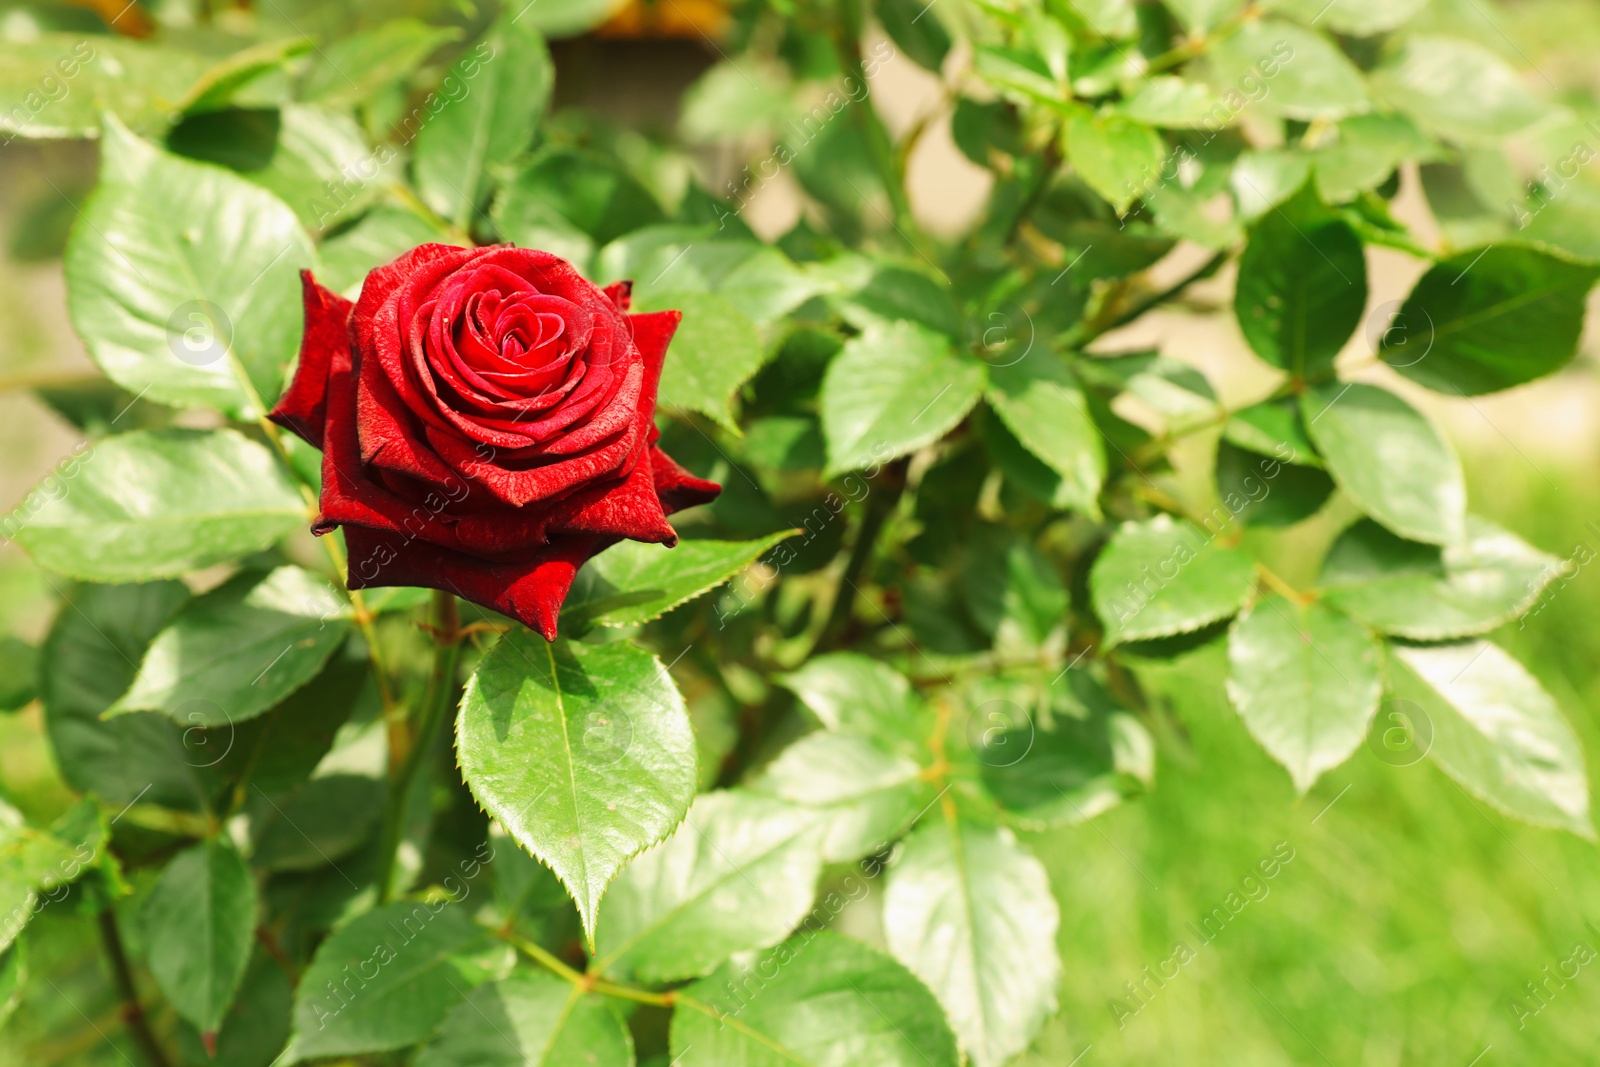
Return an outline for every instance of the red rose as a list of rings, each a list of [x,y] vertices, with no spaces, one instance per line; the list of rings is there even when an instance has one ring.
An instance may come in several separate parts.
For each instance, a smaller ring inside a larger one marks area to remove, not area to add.
[[[321,509],[313,533],[345,527],[349,588],[402,585],[440,588],[509,615],[553,640],[560,608],[578,568],[589,557],[622,539],[675,544],[667,514],[715,498],[721,487],[690,475],[657,448],[653,414],[665,351],[681,316],[675,311],[627,315],[629,282],[599,290],[554,254],[505,246],[462,248],[428,243],[369,273],[354,305],[303,274],[306,324],[295,377],[270,417],[323,451]]]

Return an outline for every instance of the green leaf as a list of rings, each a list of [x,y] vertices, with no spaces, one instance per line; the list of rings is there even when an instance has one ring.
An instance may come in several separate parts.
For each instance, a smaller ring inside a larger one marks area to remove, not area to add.
[[[1298,407],[1293,398],[1264,401],[1239,410],[1230,415],[1223,429],[1224,440],[1248,451],[1271,456],[1286,463],[1318,468],[1323,466],[1305,429]]]
[[[1094,609],[1104,624],[1107,644],[1164,637],[1193,631],[1236,614],[1253,585],[1254,571],[1250,558],[1236,549],[1219,547],[1207,533],[1190,522],[1161,515],[1143,522],[1125,522],[1115,533],[1091,569],[1089,583]]]
[[[513,239],[538,227],[565,224],[576,227],[600,246],[645,226],[664,222],[664,213],[652,195],[620,165],[595,152],[559,147],[544,149],[517,171],[515,178],[508,183],[495,208],[496,221]]]
[[[459,37],[459,30],[430,26],[413,18],[400,18],[379,24],[373,28],[335,39],[320,48],[319,60],[306,76],[300,93],[304,99],[321,103],[331,108],[347,108],[364,103],[381,91],[410,74],[419,64],[444,44]]]
[[[187,89],[175,108],[180,112],[189,113],[218,110],[230,106],[237,94],[262,77],[283,69],[290,61],[311,51],[316,42],[306,37],[264,41],[239,50],[211,67]]]
[[[1110,357],[1088,357],[1078,360],[1075,365],[1085,381],[1117,391],[1125,390],[1161,415],[1174,420],[1207,419],[1214,417],[1220,409],[1216,394],[1203,373],[1186,363],[1151,352],[1126,354]]]
[[[1501,245],[1457,254],[1432,266],[1416,284],[1384,337],[1380,356],[1403,375],[1427,387],[1449,394],[1478,395],[1502,390],[1547,375],[1569,363],[1577,353],[1584,322],[1587,295],[1600,275],[1600,264],[1586,263],[1531,247]]]
[[[669,348],[660,381],[659,402],[662,406],[684,408],[703,413],[734,433],[738,432],[731,405],[735,393],[761,366],[766,357],[756,325],[722,297],[711,293],[659,291],[640,301],[640,310],[681,310],[683,318]]]
[[[1320,33],[1277,19],[1246,21],[1235,33],[1217,40],[1207,51],[1212,67],[1212,86],[1222,93],[1241,93],[1253,86],[1266,85],[1266,91],[1250,106],[1263,115],[1308,121],[1338,119],[1367,109],[1367,93],[1361,73],[1333,43]]]
[[[606,999],[583,991],[579,986],[547,973],[529,971],[477,987],[453,1009],[415,1061],[416,1067],[566,1067],[569,1063],[597,1067],[631,1067],[635,1063],[632,1038],[624,1022]]]
[[[872,11],[887,34],[897,47],[919,65],[936,73],[940,71],[952,45],[951,36],[940,20],[938,14],[917,0],[877,0]]]
[[[1507,814],[1535,824],[1566,829],[1592,840],[1588,790],[1580,741],[1536,679],[1502,649],[1482,640],[1430,646],[1391,646],[1389,684],[1394,694],[1424,716],[1431,741],[1428,753],[1455,781]]]
[[[1304,795],[1322,774],[1341,764],[1360,747],[1378,707],[1382,689],[1378,643],[1363,627],[1321,602],[1302,604],[1274,594],[1259,601],[1237,619],[1230,630],[1228,694],[1252,735],[1290,774],[1298,791]]]
[[[1431,543],[1453,543],[1463,538],[1466,493],[1462,468],[1454,450],[1433,423],[1395,394],[1376,386],[1359,383],[1332,383],[1309,390],[1301,399],[1301,410],[1310,436],[1336,482],[1367,514],[1403,537]]]
[[[1068,158],[1078,174],[1121,215],[1133,201],[1141,198],[1145,186],[1158,180],[1167,152],[1164,142],[1154,129],[1122,114],[1097,114],[1085,110],[1075,112],[1068,120],[1065,133]]]
[[[1099,516],[1098,494],[1105,478],[1106,458],[1102,438],[1089,412],[1087,401],[1070,372],[1058,362],[1046,357],[990,368],[987,398],[1004,424],[1026,448],[1062,477],[1062,490],[1080,511],[1095,519]]]
[[[781,64],[762,60],[752,53],[746,53],[737,61],[726,59],[709,67],[682,95],[678,127],[685,139],[692,142],[739,141],[753,137],[770,137],[796,112],[793,80]]]
[[[99,134],[102,112],[112,110],[136,129],[154,132],[166,127],[186,89],[208,68],[207,59],[192,52],[106,35],[91,36],[63,32],[42,34],[29,41],[8,39],[0,56],[0,133],[40,139],[89,138]],[[44,94],[52,78],[67,90],[54,100]]]
[[[749,793],[723,791],[701,795],[672,837],[637,858],[616,882],[599,929],[594,970],[657,984],[707,974],[734,953],[775,945],[800,923],[811,907],[821,864],[819,845],[824,820],[815,812]]]
[[[1040,694],[1035,686],[1018,689],[1010,679],[998,679],[969,695],[968,739],[981,767],[983,786],[1017,825],[1036,830],[1083,822],[1122,802],[1130,777],[1147,777],[1147,761],[1140,755],[1152,744],[1142,728],[1086,667],[1066,672],[1065,685],[1051,685]]]
[[[1224,439],[1218,446],[1216,469],[1217,497],[1235,522],[1259,526],[1285,526],[1300,522],[1319,511],[1334,490],[1334,482],[1325,471],[1309,465],[1292,465],[1271,456],[1236,446]]]
[[[148,965],[159,988],[178,1014],[204,1033],[218,1030],[247,967],[254,938],[258,900],[255,884],[244,862],[226,838],[215,836],[180,853],[168,865],[143,905],[142,918],[149,950]]]
[[[427,902],[399,902],[377,908],[351,920],[322,942],[296,988],[292,1040],[283,1063],[404,1048],[426,1039],[470,988],[509,973],[513,960],[512,949],[473,923],[466,908],[441,899]]]
[[[624,0],[540,0],[539,5],[523,8],[513,21],[526,20],[530,27],[553,38],[563,38],[579,35],[598,26],[617,13],[624,4]]]
[[[823,860],[832,863],[849,863],[884,849],[906,829],[927,804],[933,793],[922,776],[922,767],[908,756],[890,752],[861,736],[823,731],[806,736],[788,746],[751,786],[754,791],[799,806],[818,810],[828,819],[821,847]]]
[[[1289,199],[1306,184],[1311,174],[1312,160],[1306,152],[1290,149],[1265,148],[1246,150],[1237,157],[1228,176],[1228,182],[1238,206],[1238,216],[1245,220],[1256,220]]]
[[[826,729],[873,738],[895,751],[905,751],[903,744],[919,742],[933,724],[918,724],[917,703],[907,679],[898,672],[868,656],[847,651],[814,656],[796,671],[778,677],[777,682],[792,691]]]
[[[669,835],[689,807],[697,781],[694,737],[682,698],[658,658],[628,643],[594,646],[562,641],[549,644],[529,633],[513,630],[490,651],[467,684],[457,724],[457,757],[472,795],[524,846],[551,867],[573,895],[591,943],[600,900],[612,878],[639,852]]]
[[[1318,187],[1325,199],[1331,202],[1347,201],[1362,191],[1374,188],[1386,180],[1406,159],[1429,160],[1440,155],[1440,148],[1408,119],[1398,114],[1373,113],[1348,117],[1337,124],[1338,137],[1332,144],[1320,147],[1312,153]]]
[[[38,650],[19,638],[9,635],[0,638],[0,711],[15,711],[27,705],[37,696]]]
[[[973,53],[973,70],[983,80],[1009,98],[1026,106],[1040,104],[1059,109],[1067,93],[1066,87],[1059,83],[1041,56],[1030,49],[992,45],[977,45]]]
[[[350,629],[349,607],[326,581],[294,566],[282,566],[264,576],[248,571],[187,605],[152,642],[127,693],[108,710],[107,716],[134,711],[159,711],[186,725],[208,727],[232,725],[263,713],[318,674]]]
[[[1346,529],[1329,550],[1318,584],[1327,603],[1382,632],[1414,640],[1438,640],[1482,634],[1526,612],[1561,570],[1561,562],[1484,519],[1467,516],[1465,540],[1444,547],[1405,540],[1367,519]]]
[[[329,774],[308,780],[281,796],[269,797],[259,788],[250,796],[251,866],[268,871],[311,871],[334,863],[355,850],[371,836],[386,796],[383,781],[354,774]]]
[[[354,297],[369,271],[392,261],[403,253],[422,243],[454,243],[452,239],[410,211],[379,205],[352,227],[325,241],[319,249],[323,267],[317,272],[318,280],[330,289]]]
[[[59,889],[76,878],[93,858],[97,846],[74,847],[56,835],[27,825],[19,811],[0,798],[0,952],[7,950],[39,909],[39,892]],[[51,893],[53,899],[59,899],[62,893]]]
[[[974,1067],[997,1067],[1026,1048],[1054,1010],[1061,967],[1056,944],[1059,915],[1043,865],[1018,843],[1009,831],[940,822],[927,824],[906,839],[899,861],[889,872],[883,907],[884,935],[891,953],[927,984],[941,1004]]]
[[[891,326],[871,328],[846,344],[830,364],[823,382],[820,404],[830,472],[835,473],[860,468],[910,453],[939,438],[959,423],[983,393],[986,377],[984,364],[958,354],[946,337],[906,321]]]
[[[207,1053],[201,1033],[186,1025],[178,1027],[180,1063],[206,1063],[211,1067],[270,1067],[270,1059],[282,1050],[289,1040],[293,992],[289,978],[281,964],[265,952],[256,952],[216,1036],[215,1056]]]
[[[202,767],[214,758],[191,751],[184,741],[191,736],[164,715],[137,713],[104,720],[100,716],[129,686],[150,642],[189,596],[182,583],[172,581],[141,585],[83,586],[66,592],[64,605],[41,648],[40,691],[47,736],[63,777],[74,789],[95,794],[110,806],[122,807],[139,801],[187,810],[202,809],[209,795]]]
[[[1482,45],[1450,37],[1410,36],[1384,64],[1373,72],[1370,79],[1374,94],[1398,111],[1407,114],[1428,131],[1453,141],[1496,141],[1523,130],[1547,115],[1550,109],[1531,92],[1522,76]]]
[[[1165,6],[1170,9],[1184,27],[1192,32],[1203,32],[1215,28],[1242,6],[1242,0],[1165,0]]]
[[[608,626],[634,625],[652,620],[736,576],[771,547],[795,535],[793,531],[783,531],[757,540],[740,542],[705,540],[686,540],[673,547],[625,540],[592,558],[580,572],[563,607],[564,613]]]
[[[0,1030],[4,1027],[21,1003],[23,989],[28,977],[28,967],[24,941],[15,943],[0,956]]]
[[[1336,3],[1329,3],[1325,0],[1270,0],[1269,10],[1289,14],[1308,22],[1324,23],[1338,33],[1356,36],[1373,36],[1399,27],[1415,16],[1428,4],[1429,0],[1340,0]]]
[[[1219,102],[1207,86],[1172,75],[1157,75],[1145,81],[1127,98],[1114,106],[1117,113],[1150,126],[1169,128],[1196,128],[1204,126]]]
[[[309,231],[322,232],[355,216],[381,194],[387,173],[381,162],[392,157],[369,148],[361,129],[350,117],[315,106],[291,104],[278,109],[279,123],[271,157],[265,168],[240,168],[242,175],[272,192],[292,208]]]
[[[103,137],[101,181],[75,226],[64,257],[71,319],[94,360],[111,379],[134,393],[175,406],[216,407],[242,421],[255,421],[280,394],[285,369],[297,351],[302,327],[300,269],[314,265],[314,249],[291,209],[262,188],[226,170],[172,156],[137,138],[112,116],[107,118]]]
[[[671,1032],[671,1049],[678,1067],[793,1067],[801,1064],[811,1067],[957,1067],[959,1059],[954,1038],[937,1002],[922,983],[897,962],[868,945],[828,931],[805,931],[762,955],[760,959],[731,962],[683,992],[694,1002],[675,1011]]]
[[[1322,206],[1310,185],[1282,206],[1265,214],[1250,230],[1248,244],[1240,260],[1234,307],[1241,330],[1253,349],[1265,361],[1301,379],[1327,376],[1340,349],[1359,325],[1367,298],[1367,275],[1361,239],[1349,225]]]
[[[418,189],[430,207],[463,228],[473,222],[491,168],[510,163],[529,147],[552,90],[553,68],[547,48],[532,19],[515,18],[508,7],[481,43],[457,61],[446,76],[446,87],[452,78],[462,88],[418,132],[414,145],[413,171]]]
[[[953,335],[959,330],[959,313],[948,287],[922,270],[893,265],[877,268],[865,286],[839,301],[844,318],[864,331],[877,324],[886,327],[902,321],[920,324],[938,333]]]
[[[79,578],[116,582],[171,576],[230,560],[268,546],[307,521],[304,502],[268,450],[233,431],[155,430],[137,431],[101,440],[67,461],[4,520],[12,537],[42,566]]]

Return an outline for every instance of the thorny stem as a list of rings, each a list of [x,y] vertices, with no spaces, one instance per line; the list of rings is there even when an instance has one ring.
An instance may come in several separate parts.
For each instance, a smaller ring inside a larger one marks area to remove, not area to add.
[[[121,1016],[134,1042],[152,1067],[169,1067],[169,1061],[150,1028],[139,999],[113,908],[106,906],[100,910],[97,917],[103,944],[122,1006]]]
[[[434,741],[454,695],[456,666],[460,650],[462,636],[456,599],[452,593],[435,590],[433,604],[433,631],[436,643],[434,664],[417,729],[397,767],[391,754],[391,775],[382,828],[377,886],[379,904],[387,903],[392,897],[396,856],[403,837],[412,789],[421,764],[431,753]]]

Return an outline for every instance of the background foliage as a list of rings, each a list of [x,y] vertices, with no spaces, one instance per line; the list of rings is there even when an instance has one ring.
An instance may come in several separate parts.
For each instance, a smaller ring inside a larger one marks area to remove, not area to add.
[[[0,20],[0,131],[46,183],[13,217],[12,258],[61,261],[68,320],[97,368],[92,376],[20,365],[7,381],[75,430],[62,462],[5,517],[7,576],[0,860],[0,1046],[16,1063],[748,1063],[1579,1062],[1592,1045],[1586,884],[1596,869],[1583,740],[1593,743],[1593,464],[1545,472],[1487,396],[1523,386],[1548,409],[1593,378],[1575,359],[1600,262],[1592,60],[1600,20],[1587,4],[1204,2],[611,4],[543,0],[502,10],[267,3],[3,7]],[[498,241],[556,250],[601,283],[632,277],[638,306],[685,311],[661,387],[664,444],[725,495],[682,519],[678,549],[621,544],[584,568],[553,646],[490,615],[417,590],[342,591],[339,541],[306,536],[318,460],[263,421],[299,344],[298,269],[352,294],[367,270],[417,243]],[[929,211],[915,163],[944,144],[982,191],[971,212]],[[643,114],[577,102],[653,54]],[[1226,330],[1227,358],[1175,359],[1174,321]],[[1438,415],[1455,409],[1489,427],[1464,465]],[[99,178],[36,154],[96,142]],[[931,107],[896,115],[892,85],[923,84]]]

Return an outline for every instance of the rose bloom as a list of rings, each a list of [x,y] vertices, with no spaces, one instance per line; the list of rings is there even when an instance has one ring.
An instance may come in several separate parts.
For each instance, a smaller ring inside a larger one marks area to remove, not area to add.
[[[552,253],[505,246],[466,248],[427,243],[370,272],[355,304],[324,288],[304,271],[305,330],[295,377],[270,417],[323,452],[320,513],[311,530],[321,536],[342,525],[349,551],[348,587],[422,586],[446,590],[515,618],[553,641],[560,609],[579,565],[621,538],[672,545],[677,539],[666,515],[714,499],[721,487],[690,475],[657,447],[653,413],[665,353],[681,316],[677,311],[628,314],[629,282],[598,289]]]

